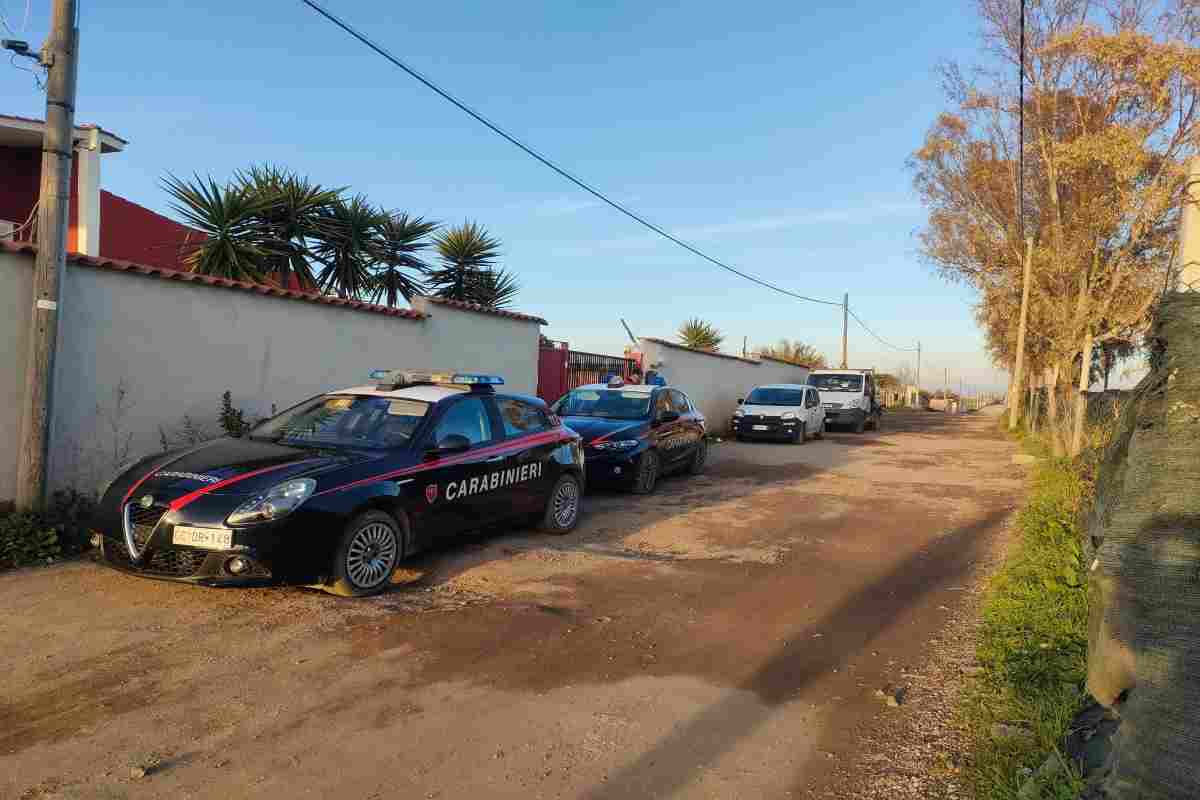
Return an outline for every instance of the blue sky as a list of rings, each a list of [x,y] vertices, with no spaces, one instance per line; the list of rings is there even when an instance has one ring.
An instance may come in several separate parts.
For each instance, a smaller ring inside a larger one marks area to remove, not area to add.
[[[619,200],[722,260],[800,293],[834,299],[849,291],[852,306],[882,336],[902,346],[923,341],[925,386],[939,386],[944,368],[980,387],[997,380],[971,316],[972,294],[942,281],[917,259],[915,233],[924,218],[904,163],[943,104],[934,68],[940,59],[972,59],[977,42],[970,4],[917,0],[907,3],[759,2],[736,6],[713,2],[444,2],[412,4],[329,0],[329,6],[504,127]],[[804,339],[834,358],[840,349],[841,311],[781,297],[719,270],[608,209],[485,129],[297,2],[211,2],[205,11],[179,0],[122,4],[116,8],[82,0],[78,122],[95,122],[131,141],[126,152],[104,159],[104,188],[166,212],[159,180],[166,172],[226,175],[253,162],[276,161],[330,185],[348,186],[376,203],[445,221],[478,220],[504,241],[505,263],[525,285],[515,307],[548,318],[547,334],[585,350],[618,354],[626,341],[617,318],[625,316],[637,334],[670,337],[684,317],[700,315],[725,332],[727,352],[787,337]],[[0,111],[41,117],[44,104],[28,72],[0,71]],[[892,368],[914,357],[884,349],[851,321],[851,364]],[[35,0],[26,37],[37,46],[45,33],[48,2]],[[10,22],[19,26],[25,6],[19,0],[2,0]]]

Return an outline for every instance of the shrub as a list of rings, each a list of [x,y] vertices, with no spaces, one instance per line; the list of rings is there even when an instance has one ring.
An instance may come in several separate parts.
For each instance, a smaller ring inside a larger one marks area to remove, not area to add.
[[[88,522],[94,509],[94,501],[88,496],[73,490],[59,490],[54,493],[46,509],[40,512],[0,512],[0,569],[5,569],[49,563],[61,557],[77,554],[89,548]]]
[[[58,531],[52,526],[46,525],[40,515],[27,512],[12,512],[0,518],[0,569],[12,568],[51,562],[60,554]]]
[[[253,427],[253,423],[246,420],[243,410],[234,407],[232,403],[231,392],[226,389],[221,398],[221,407],[219,417],[219,424],[226,435],[235,438],[241,438]]]

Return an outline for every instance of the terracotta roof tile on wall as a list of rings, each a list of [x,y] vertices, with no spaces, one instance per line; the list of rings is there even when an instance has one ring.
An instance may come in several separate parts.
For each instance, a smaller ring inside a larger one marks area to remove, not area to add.
[[[408,308],[395,308],[354,300],[252,283],[111,259],[90,257],[77,253],[68,253],[66,259],[68,263],[86,267],[134,274],[171,281],[177,281],[231,289],[325,305],[346,307],[355,310],[414,320],[424,319],[426,315]],[[34,245],[13,243],[0,241],[0,249],[9,252],[31,254],[36,254],[37,249]]]
[[[496,315],[522,321],[534,322],[543,325],[548,325],[547,321],[540,317],[509,311],[502,309],[491,308],[477,304],[437,297],[427,296],[426,299],[430,302],[439,304],[466,311]]]
[[[723,353],[692,348],[682,344],[663,339],[652,337],[643,337],[645,340],[669,347],[697,354],[733,360],[756,365],[762,364],[760,360],[754,359]]]

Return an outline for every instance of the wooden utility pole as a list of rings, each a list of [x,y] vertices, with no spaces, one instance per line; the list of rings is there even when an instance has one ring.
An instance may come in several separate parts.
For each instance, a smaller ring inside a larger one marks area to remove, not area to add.
[[[842,350],[841,369],[848,369],[848,293],[844,294],[843,313],[843,325]]]
[[[916,389],[917,393],[916,404],[919,409],[921,405],[920,393],[921,389],[921,342],[917,341],[917,356],[916,379]]]
[[[1033,239],[1027,236],[1025,242],[1021,303],[1019,315],[1017,346],[1014,368],[1010,383],[1008,400],[1009,412],[1009,430],[1015,430],[1018,424],[1022,379],[1029,294]]]
[[[50,32],[42,51],[41,62],[47,69],[45,127],[42,152],[42,168],[39,198],[38,239],[34,273],[30,331],[18,466],[16,501],[19,510],[39,509],[44,503],[46,491],[48,444],[53,396],[52,385],[58,327],[58,305],[65,264],[73,143],[78,47],[79,38],[76,24],[77,0],[53,0]]]

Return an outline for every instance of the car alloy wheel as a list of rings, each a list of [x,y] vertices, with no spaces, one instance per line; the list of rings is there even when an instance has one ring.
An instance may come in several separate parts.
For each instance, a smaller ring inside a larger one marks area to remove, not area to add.
[[[579,486],[573,479],[560,482],[551,500],[551,511],[554,522],[559,528],[568,529],[574,526],[579,510]]]
[[[380,521],[372,521],[360,528],[353,536],[346,551],[345,564],[346,577],[356,588],[366,590],[374,589],[389,578],[396,565],[399,549],[395,531],[392,527]]]
[[[641,455],[634,487],[634,492],[640,494],[648,494],[653,491],[657,482],[659,469],[659,456],[654,450],[647,450]]]
[[[701,438],[698,443],[696,450],[689,468],[689,472],[693,474],[699,473],[703,468],[707,459],[707,455],[708,445],[706,440]]]

